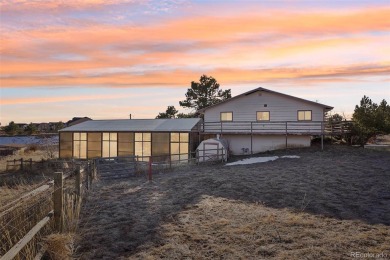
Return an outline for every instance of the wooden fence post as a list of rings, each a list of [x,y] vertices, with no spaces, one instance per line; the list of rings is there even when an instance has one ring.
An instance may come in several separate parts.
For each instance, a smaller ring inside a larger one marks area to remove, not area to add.
[[[30,158],[30,171],[32,171],[32,158]]]
[[[94,180],[95,180],[97,175],[97,171],[98,159],[94,159],[93,162],[93,170],[91,178],[91,184],[93,179]]]
[[[92,170],[92,162],[91,164],[89,160],[88,162],[88,166],[86,174],[86,189],[89,190],[89,187],[90,175],[92,171],[91,168]]]
[[[20,164],[20,169],[23,170],[23,158],[21,158],[20,161],[21,161]]]
[[[54,213],[54,217],[55,227],[58,232],[62,232],[63,230],[63,173],[61,172],[55,172],[54,175],[54,191],[53,195]]]
[[[135,167],[135,172],[137,175],[138,167],[138,155],[136,155],[135,160],[134,169]]]
[[[76,193],[79,197],[81,194],[81,185],[82,175],[81,166],[79,165],[76,173],[76,177],[75,186]]]
[[[149,156],[149,166],[148,177],[149,181],[152,181],[152,156]]]
[[[87,172],[86,177],[86,190],[89,190],[90,184],[90,172]]]

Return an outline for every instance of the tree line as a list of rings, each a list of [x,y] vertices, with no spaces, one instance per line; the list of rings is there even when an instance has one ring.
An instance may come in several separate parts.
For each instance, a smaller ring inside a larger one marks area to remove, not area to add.
[[[42,132],[38,129],[37,124],[31,123],[25,126],[26,127],[21,127],[13,121],[11,121],[8,125],[3,127],[4,132],[8,135],[12,135],[10,136],[17,135],[32,135],[40,132]],[[63,122],[59,122],[54,125],[55,132],[65,127],[65,125]],[[49,131],[44,131],[47,132]]]

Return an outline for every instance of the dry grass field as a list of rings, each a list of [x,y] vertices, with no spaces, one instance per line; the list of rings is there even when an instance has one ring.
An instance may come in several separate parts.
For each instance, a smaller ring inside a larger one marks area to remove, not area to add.
[[[306,149],[279,151],[258,156],[299,155],[299,159],[280,159],[270,162],[238,166],[204,165],[178,168],[172,172],[154,175],[152,184],[142,177],[97,182],[83,209],[76,257],[82,259],[266,259],[348,259],[357,253],[373,254],[379,259],[390,259],[390,153],[347,147],[327,146],[323,153],[316,147]]]
[[[32,149],[20,150],[14,155],[5,156],[0,158],[0,207],[10,202],[19,197],[23,194],[33,189],[38,186],[43,182],[46,181],[53,171],[50,169],[38,169],[35,165],[31,171],[27,166],[25,170],[10,170],[6,171],[7,161],[18,160],[22,158],[27,161],[31,158],[34,161],[40,161],[43,159],[48,159],[48,151],[42,148],[38,147],[38,149]],[[58,152],[53,153],[56,159],[58,156]]]

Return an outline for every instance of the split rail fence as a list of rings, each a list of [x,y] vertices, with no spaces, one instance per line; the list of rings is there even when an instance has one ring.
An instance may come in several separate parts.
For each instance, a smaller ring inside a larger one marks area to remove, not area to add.
[[[95,173],[88,163],[84,165],[79,165],[75,171],[73,170],[67,173],[59,172],[54,172],[54,179],[47,182],[15,200],[5,205],[0,208],[0,260],[21,259],[40,259],[44,254],[46,250],[43,241],[45,237],[53,233],[60,233],[64,231],[68,231],[76,226],[83,193],[91,187],[93,177]],[[66,179],[73,183],[65,184]]]

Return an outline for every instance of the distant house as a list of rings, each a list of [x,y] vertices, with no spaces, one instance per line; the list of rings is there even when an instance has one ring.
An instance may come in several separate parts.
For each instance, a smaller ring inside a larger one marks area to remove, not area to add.
[[[59,130],[60,136],[59,158],[73,158],[86,159],[102,157],[133,156],[138,156],[140,160],[148,160],[150,156],[157,156],[155,160],[165,160],[169,158],[172,160],[187,160],[191,157],[190,153],[196,149],[199,138],[200,118],[191,118],[187,119],[140,119],[108,120],[91,120]]]
[[[37,128],[39,132],[44,133],[49,132],[51,128],[50,123],[39,123],[38,125],[37,123]]]
[[[333,107],[307,100],[262,88],[255,89],[216,104],[197,111],[204,115],[204,122],[201,131],[205,138],[210,138],[218,136],[228,141],[229,145],[229,149],[232,154],[238,154],[255,153],[289,147],[306,147],[311,145],[311,136],[323,134],[324,126],[325,113],[333,109]]]
[[[70,119],[66,124],[67,126],[71,126],[82,123],[86,121],[92,120],[91,118],[87,117],[73,117],[71,121]]]
[[[16,124],[19,128],[20,129],[25,130],[23,129],[27,129],[25,128],[29,125],[25,123],[15,123],[15,126]]]

